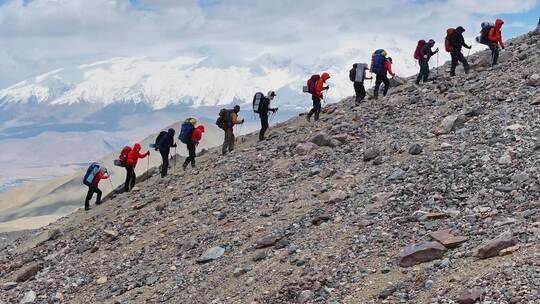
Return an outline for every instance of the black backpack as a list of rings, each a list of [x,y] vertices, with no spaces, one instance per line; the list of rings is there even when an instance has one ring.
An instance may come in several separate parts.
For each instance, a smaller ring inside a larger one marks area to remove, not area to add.
[[[219,113],[219,115],[216,121],[216,125],[220,128],[225,130],[231,127],[231,112],[233,111],[226,109],[221,109]]]
[[[488,43],[489,41],[489,33],[494,26],[492,25],[488,25],[484,27],[483,27],[481,31],[480,42],[483,43]]]
[[[350,70],[349,74],[349,78],[351,82],[355,82],[356,78],[356,70],[358,70],[354,67]]]
[[[260,92],[258,92],[254,95],[253,100],[253,112],[259,114],[265,98],[264,94]]]
[[[168,135],[169,134],[165,131],[161,131],[156,138],[154,146],[154,149],[157,151],[159,148],[159,144],[163,137]]]

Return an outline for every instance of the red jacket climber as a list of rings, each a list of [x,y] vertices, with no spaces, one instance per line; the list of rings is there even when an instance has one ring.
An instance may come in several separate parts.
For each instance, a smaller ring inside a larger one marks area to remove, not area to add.
[[[491,43],[498,44],[499,44],[502,49],[504,49],[504,43],[502,38],[501,29],[502,25],[503,27],[504,21],[501,19],[497,19],[495,22],[495,26],[490,30],[488,35],[488,39]]]
[[[205,129],[203,125],[199,125],[193,130],[192,135],[192,139],[195,144],[198,145],[202,137],[202,133],[206,132],[205,131]]]
[[[395,77],[395,73],[393,73],[392,68],[392,58],[388,57],[386,60],[384,65],[386,70],[392,77],[393,78]]]
[[[101,180],[110,178],[109,177],[109,176],[104,174],[103,170],[104,171],[106,172],[106,169],[105,168],[101,169],[100,169],[93,179],[92,183],[96,188]]]
[[[330,78],[330,75],[326,72],[324,72],[321,76],[321,78],[317,81],[315,89],[315,95],[320,98],[322,99],[323,98],[322,91],[324,90],[328,90],[328,86],[324,87],[325,82]]]
[[[131,152],[128,155],[127,165],[134,166],[132,167],[136,167],[137,163],[139,158],[144,158],[148,156],[149,155],[149,151],[145,152],[147,153],[141,154],[139,153],[141,149],[141,145],[138,143],[136,143],[133,148]]]

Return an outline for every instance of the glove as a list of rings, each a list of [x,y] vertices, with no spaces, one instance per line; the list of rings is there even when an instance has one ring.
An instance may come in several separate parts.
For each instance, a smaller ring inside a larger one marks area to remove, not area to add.
[[[329,86],[327,86],[323,88],[325,89],[323,90],[328,90],[329,88]]]
[[[438,52],[439,51],[439,47],[438,46],[435,52]]]
[[[466,46],[467,49],[472,49],[472,46]]]
[[[150,150],[148,150],[147,153],[148,156],[150,156]]]
[[[172,147],[176,148],[177,146],[176,142]]]
[[[243,118],[242,121],[239,123],[243,124],[245,121]]]
[[[153,149],[156,151],[158,151],[158,147],[157,146]]]

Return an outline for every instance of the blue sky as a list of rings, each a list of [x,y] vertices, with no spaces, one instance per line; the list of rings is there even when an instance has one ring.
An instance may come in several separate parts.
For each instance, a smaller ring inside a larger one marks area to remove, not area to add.
[[[474,39],[482,21],[503,17],[506,22],[503,33],[505,39],[527,32],[535,26],[540,16],[539,0],[438,0],[434,1],[400,0],[372,1],[344,0],[323,1],[303,0],[51,0],[0,0],[0,70],[11,72],[0,74],[0,89],[29,77],[64,67],[124,56],[144,56],[161,59],[184,55],[191,56],[211,56],[213,64],[227,66],[241,64],[242,60],[267,54],[278,61],[315,62],[327,54],[345,54],[352,48],[363,48],[367,54],[374,48],[402,49],[403,58],[409,59],[409,50],[418,39],[433,38],[439,42],[443,40],[446,28],[461,25],[467,27],[466,39]]]

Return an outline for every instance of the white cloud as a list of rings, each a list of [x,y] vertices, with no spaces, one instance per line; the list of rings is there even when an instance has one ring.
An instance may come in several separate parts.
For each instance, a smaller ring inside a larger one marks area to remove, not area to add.
[[[368,1],[346,0],[322,1],[300,0],[229,0],[225,1],[165,0],[34,0],[25,4],[20,0],[11,0],[0,7],[0,69],[8,72],[0,75],[0,86],[4,87],[27,77],[58,68],[120,56],[147,56],[161,58],[171,58],[180,55],[210,55],[214,64],[224,66],[241,64],[242,60],[269,53],[277,60],[311,62],[353,48],[362,49],[366,57],[374,47],[397,49],[393,43],[399,42],[402,49],[410,49],[416,40],[423,37],[433,37],[440,42],[447,27],[459,24],[471,29],[478,28],[478,18],[493,18],[496,14],[526,11],[533,8],[537,0],[511,0],[505,1],[477,0],[414,1],[410,0]],[[466,32],[472,37],[476,30]],[[404,73],[410,68],[401,68]]]

